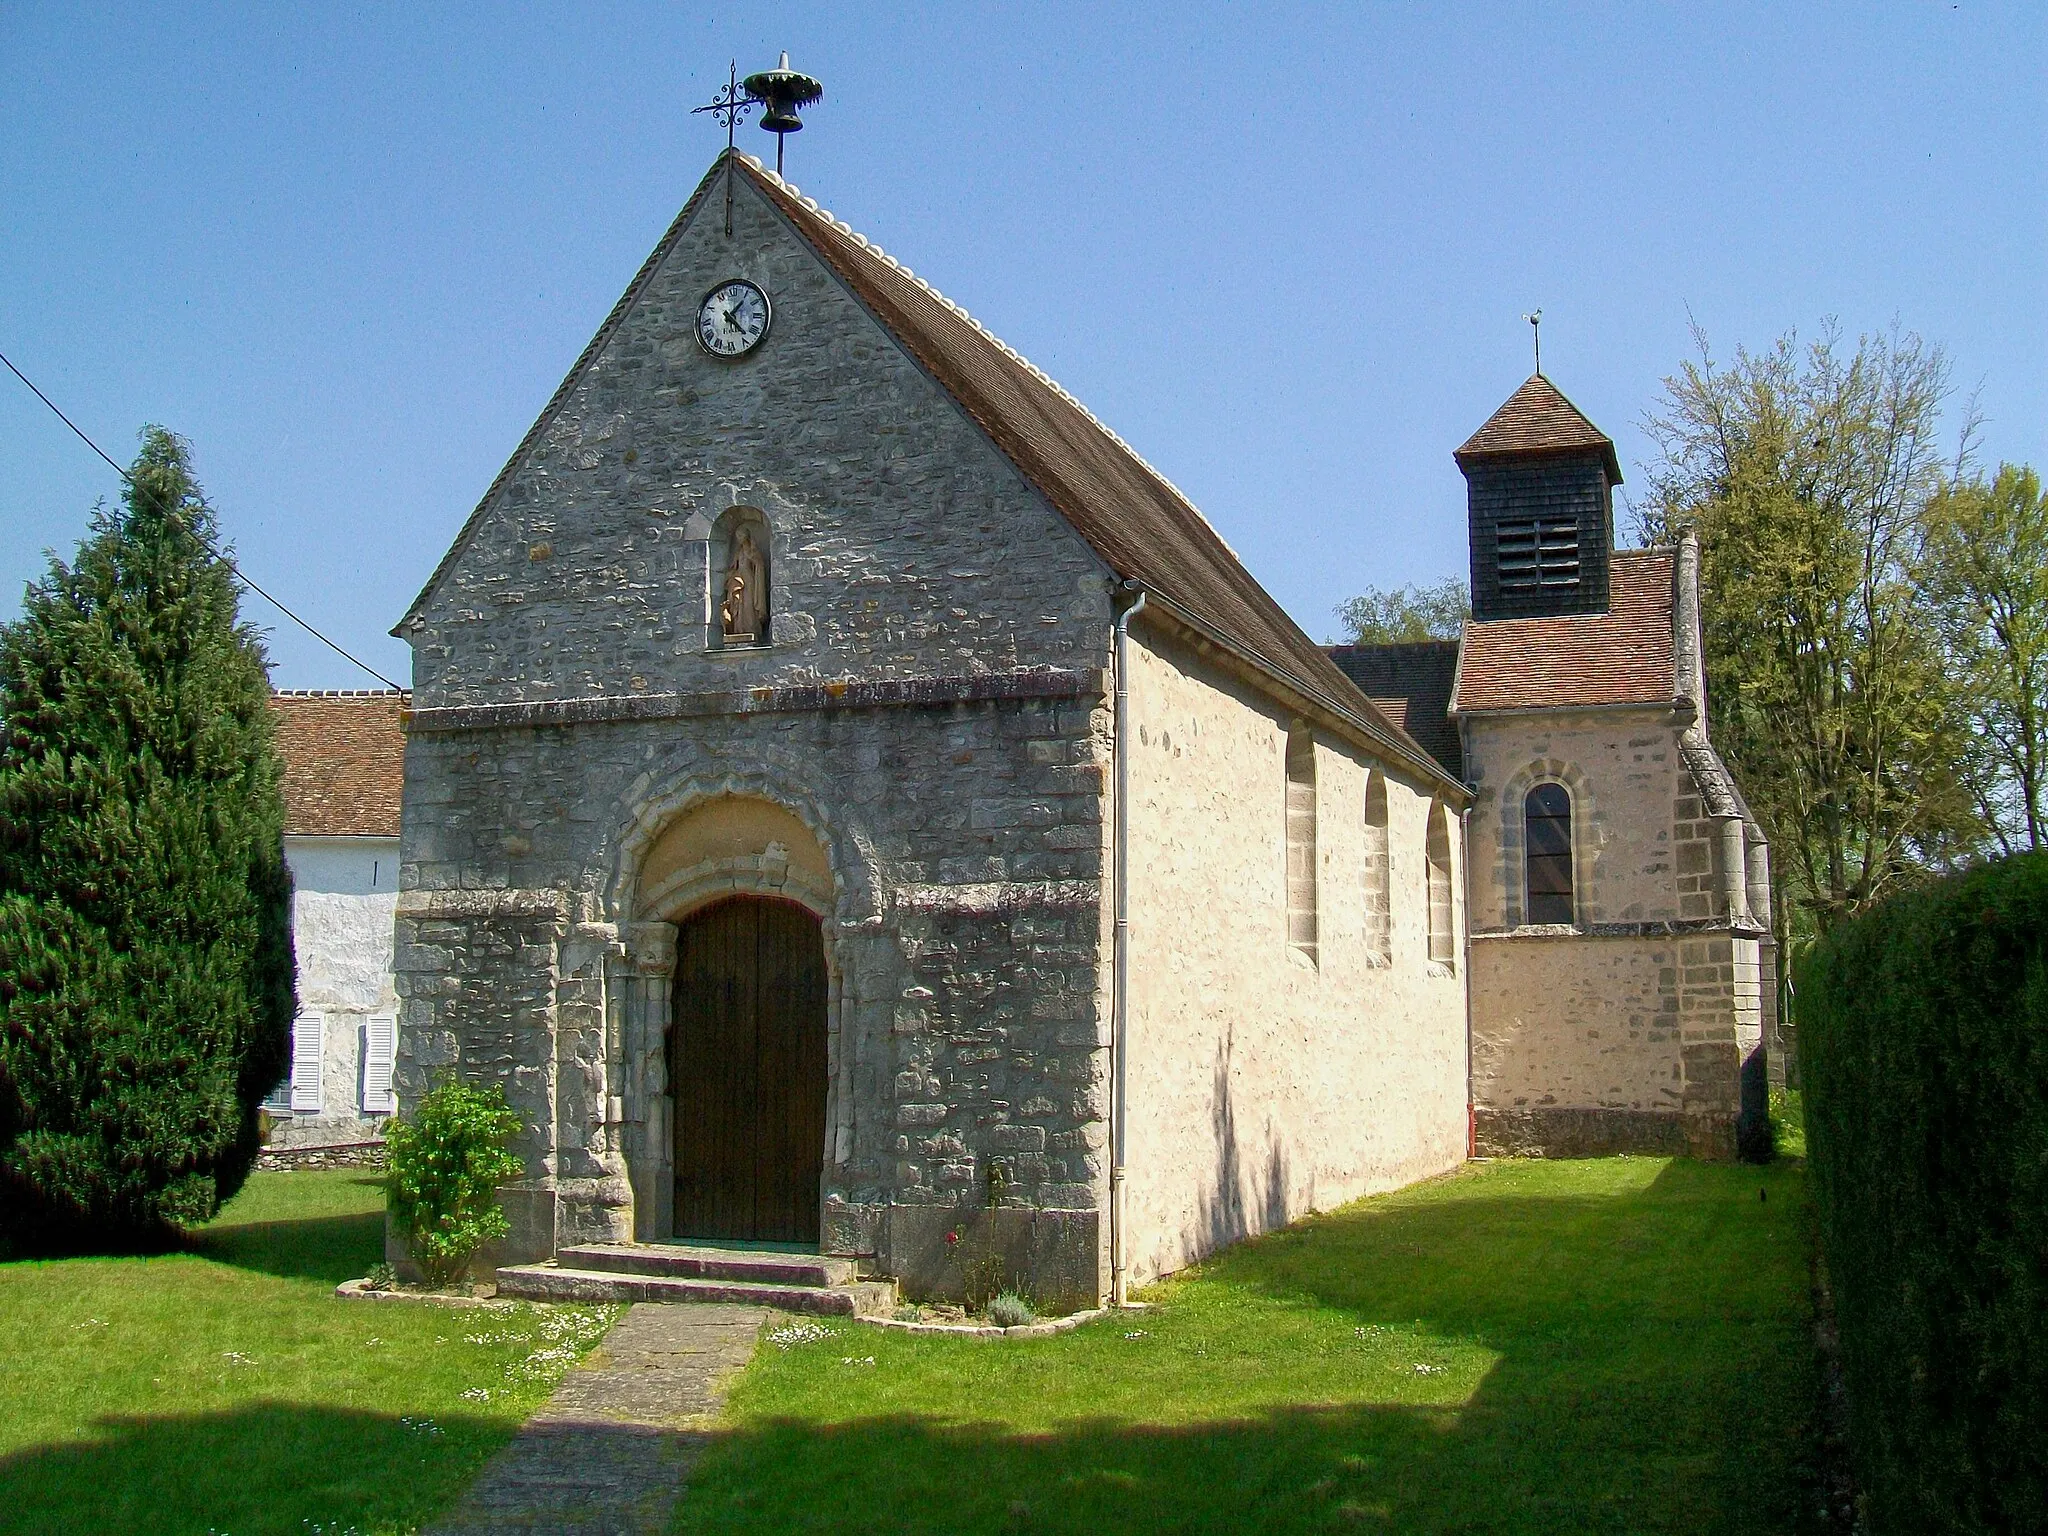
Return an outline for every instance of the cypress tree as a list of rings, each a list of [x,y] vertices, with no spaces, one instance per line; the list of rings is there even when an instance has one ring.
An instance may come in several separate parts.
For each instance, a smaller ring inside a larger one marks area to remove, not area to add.
[[[28,588],[22,617],[0,629],[0,1243],[16,1252],[148,1247],[211,1215],[243,1182],[258,1149],[257,1106],[285,1071],[294,991],[279,763],[269,707],[268,662],[256,630],[239,620],[237,582],[216,544],[217,522],[191,472],[188,445],[167,431],[148,428],[120,509],[100,507],[71,567],[53,557],[48,575]]]

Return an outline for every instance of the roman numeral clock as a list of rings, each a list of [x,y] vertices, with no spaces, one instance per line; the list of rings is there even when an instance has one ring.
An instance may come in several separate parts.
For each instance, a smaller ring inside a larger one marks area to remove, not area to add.
[[[767,295],[760,287],[744,279],[730,279],[713,288],[701,302],[696,323],[697,338],[707,352],[725,360],[740,357],[756,348],[768,332],[772,311]]]

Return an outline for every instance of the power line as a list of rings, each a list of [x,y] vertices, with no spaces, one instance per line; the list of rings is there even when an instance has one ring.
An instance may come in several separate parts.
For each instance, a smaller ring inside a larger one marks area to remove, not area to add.
[[[210,554],[221,561],[244,586],[266,600],[293,622],[358,668],[394,690],[405,691],[401,686],[352,654],[246,575],[230,556],[209,541],[196,527],[191,530]],[[89,448],[134,487],[149,494],[127,469],[114,460],[61,410],[44,392],[4,355],[0,353],[0,362],[18,379]]]

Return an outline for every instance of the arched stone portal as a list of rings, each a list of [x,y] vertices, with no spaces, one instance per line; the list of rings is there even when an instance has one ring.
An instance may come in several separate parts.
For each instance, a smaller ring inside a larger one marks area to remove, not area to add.
[[[826,849],[804,820],[783,805],[745,794],[717,794],[695,802],[643,843],[630,886],[633,921],[622,925],[630,976],[623,1001],[625,1153],[634,1197],[634,1236],[643,1241],[689,1236],[816,1242],[834,1108],[843,1102],[844,1042],[840,1028],[841,974],[834,939],[835,882]]]

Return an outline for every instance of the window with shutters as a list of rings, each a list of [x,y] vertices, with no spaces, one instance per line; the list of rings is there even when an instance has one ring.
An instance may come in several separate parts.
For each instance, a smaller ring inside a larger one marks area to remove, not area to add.
[[[1440,801],[1431,806],[1427,841],[1428,957],[1431,962],[1451,967],[1455,961],[1455,918],[1447,810]]]
[[[1579,531],[1576,519],[1535,518],[1501,522],[1497,528],[1497,578],[1501,591],[1532,591],[1576,586],[1579,580]]]
[[[1314,739],[1307,725],[1297,723],[1288,733],[1285,762],[1286,899],[1289,944],[1311,961],[1316,960],[1318,944],[1317,882],[1317,817]]]
[[[392,1016],[371,1016],[364,1025],[361,1107],[365,1113],[382,1114],[394,1113],[397,1107],[393,1084],[395,1064],[397,1019]]]
[[[1383,775],[1375,770],[1370,773],[1365,800],[1364,827],[1364,940],[1368,958],[1381,964],[1391,959],[1390,860],[1387,796]]]
[[[293,1053],[290,1083],[290,1102],[293,1113],[317,1113],[323,1109],[322,1060],[323,1056],[324,1018],[316,1013],[299,1016],[292,1026]]]
[[[1569,793],[1561,783],[1549,782],[1536,785],[1529,791],[1524,804],[1525,897],[1525,922],[1529,924],[1571,924],[1574,920],[1574,868],[1572,846],[1572,807]]]

